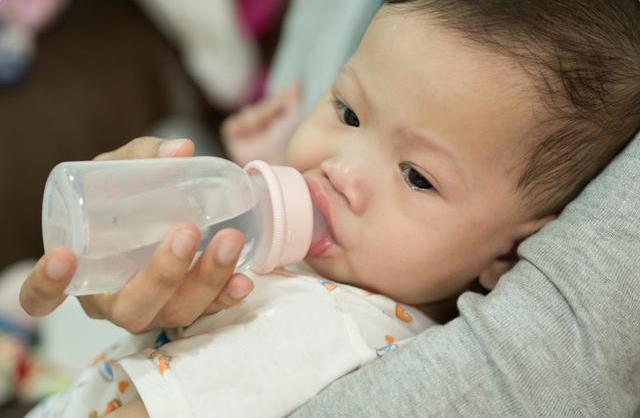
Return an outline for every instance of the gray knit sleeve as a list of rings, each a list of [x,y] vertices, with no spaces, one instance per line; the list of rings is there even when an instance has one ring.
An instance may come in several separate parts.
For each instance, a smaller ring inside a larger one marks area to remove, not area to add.
[[[433,327],[418,337],[413,344],[340,379],[294,413],[294,417],[321,416],[378,417],[459,416],[632,416],[640,412],[640,139],[638,137],[558,218],[518,248],[523,261],[502,278],[496,289],[486,297],[468,293],[459,298],[460,317],[445,326]]]

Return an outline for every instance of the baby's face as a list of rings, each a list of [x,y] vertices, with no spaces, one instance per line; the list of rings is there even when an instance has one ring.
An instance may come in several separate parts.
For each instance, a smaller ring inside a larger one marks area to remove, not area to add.
[[[424,16],[400,15],[383,7],[370,27],[359,48],[316,109],[295,133],[287,152],[288,163],[305,172],[317,205],[326,207],[333,236],[306,258],[320,274],[335,280],[360,286],[414,304],[437,301],[457,294],[530,232],[531,222],[515,189],[524,147],[522,143],[534,126],[533,109],[528,80],[515,64],[467,44],[457,35],[427,22]]]

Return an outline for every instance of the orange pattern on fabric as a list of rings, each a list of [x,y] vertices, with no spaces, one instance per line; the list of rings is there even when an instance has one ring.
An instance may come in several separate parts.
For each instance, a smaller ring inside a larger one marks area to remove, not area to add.
[[[125,380],[123,380],[118,382],[118,390],[120,394],[123,394],[127,389],[130,385],[129,381]]]
[[[162,376],[170,367],[170,361],[166,356],[165,358],[164,356],[159,358],[158,366],[158,370]]]
[[[120,400],[116,399],[112,399],[107,405],[103,414],[103,415],[107,415],[114,411],[122,406],[122,404]]]
[[[407,312],[406,311],[402,305],[398,304],[396,304],[395,315],[396,313],[397,318],[404,322],[409,323],[411,323],[413,320],[412,316]]]
[[[161,375],[164,375],[169,368],[170,368],[170,364],[172,359],[170,356],[166,356],[162,354],[155,350],[149,354],[148,358],[155,364],[157,369]]]
[[[99,354],[92,360],[91,365],[92,366],[94,366],[103,361],[105,358],[104,354]]]
[[[393,337],[388,335],[385,335],[385,339],[388,345],[389,344],[393,344],[395,341]]]
[[[325,280],[321,280],[320,284],[329,292],[331,292],[337,288],[337,286],[336,284],[331,282],[332,281]]]

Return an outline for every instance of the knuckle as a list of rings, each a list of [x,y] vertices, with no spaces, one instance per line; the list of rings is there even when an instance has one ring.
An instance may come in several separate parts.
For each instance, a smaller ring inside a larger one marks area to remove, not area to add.
[[[237,302],[232,299],[227,295],[223,292],[217,297],[215,301],[216,305],[222,308],[223,309],[229,308],[235,305]]]
[[[85,314],[90,318],[93,319],[102,320],[100,319],[105,319],[104,315],[99,314],[97,311],[93,310],[84,309]]]
[[[135,138],[131,141],[129,143],[127,146],[129,148],[134,149],[142,146],[146,143],[153,139],[151,137],[143,136],[144,137],[139,137]]]
[[[159,316],[161,324],[165,327],[179,327],[188,326],[192,324],[197,318],[194,314],[180,309],[175,304],[171,304],[164,307]]]
[[[236,300],[232,298],[229,296],[227,296],[225,302],[226,309],[227,308],[231,308],[237,305],[239,305],[242,301],[242,299],[238,300]]]
[[[223,289],[227,282],[220,279],[215,280],[215,277],[211,278],[198,279],[199,284],[204,292],[208,294],[212,295],[212,299],[220,297]]]
[[[137,334],[144,331],[147,323],[144,319],[137,315],[133,315],[130,313],[116,308],[112,314],[111,321],[118,326],[124,329],[133,334]]]
[[[36,302],[47,302],[51,299],[56,296],[53,290],[44,284],[40,281],[35,281],[31,283],[29,299]]]
[[[109,152],[105,152],[96,156],[93,160],[98,161],[108,160],[111,159],[111,153]]]
[[[31,316],[40,316],[41,314],[40,310],[38,308],[38,304],[36,304],[30,303],[31,300],[27,298],[23,295],[21,293],[20,298],[20,303],[25,312]]]
[[[177,286],[180,282],[182,277],[182,269],[177,267],[178,266],[173,266],[168,263],[165,263],[157,268],[155,272],[155,280],[158,285],[165,288],[173,288]]]
[[[130,333],[134,335],[138,335],[143,333],[147,331],[147,326],[145,325],[141,325],[137,324],[131,327],[125,328],[123,329],[127,330]]]
[[[133,144],[127,145],[124,149],[123,158],[126,159],[135,159],[136,157],[137,152],[137,148],[136,144],[131,143]]]
[[[219,267],[208,263],[203,263],[200,270],[194,280],[209,293],[214,293],[217,295],[228,281],[232,272],[231,268],[225,269]]]
[[[138,334],[143,333],[146,329],[146,323],[142,321],[133,319],[131,319],[127,321],[122,323],[115,323],[119,326],[123,328],[132,334]]]
[[[204,315],[211,315],[215,314],[224,309],[226,307],[219,304],[217,302],[213,302],[204,312]]]
[[[133,140],[125,146],[124,154],[126,159],[130,159],[143,158],[148,156],[147,150],[153,145],[160,140],[156,138],[148,137],[138,137]]]
[[[92,302],[85,298],[78,298],[80,304],[82,308],[87,316],[93,319],[104,319],[105,317],[98,308],[94,306]]]

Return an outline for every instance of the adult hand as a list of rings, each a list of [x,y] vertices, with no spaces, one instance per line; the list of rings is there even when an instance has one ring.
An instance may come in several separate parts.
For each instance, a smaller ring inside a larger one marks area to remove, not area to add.
[[[252,160],[260,159],[272,164],[282,164],[287,144],[300,121],[300,102],[301,88],[298,82],[293,82],[286,88],[254,104],[227,118],[224,122],[221,130],[221,134],[224,145],[231,159],[242,166]]]
[[[145,270],[138,272],[118,293],[82,296],[78,298],[87,315],[93,318],[106,319],[133,333],[137,333],[156,328],[191,325],[201,315],[214,313],[224,308],[237,304],[253,290],[253,283],[246,276],[232,273],[243,245],[243,236],[239,231],[230,229],[219,231],[195,263],[193,261],[201,236],[197,226],[189,224],[178,224],[167,233]],[[77,266],[77,259],[69,249],[59,247],[44,255],[38,262],[21,287],[20,302],[27,313],[34,316],[43,316],[53,311],[66,297],[64,291],[72,278]],[[114,151],[101,154],[94,160],[109,160],[166,157],[187,157],[193,155],[195,145],[189,140],[177,140],[167,141],[156,138],[144,137],[135,139]]]

